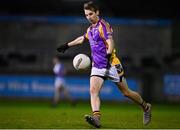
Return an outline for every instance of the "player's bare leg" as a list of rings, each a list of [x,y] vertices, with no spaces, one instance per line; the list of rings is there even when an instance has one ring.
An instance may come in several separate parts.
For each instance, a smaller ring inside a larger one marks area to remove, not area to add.
[[[101,77],[93,76],[90,78],[90,88],[91,102],[92,111],[99,111],[100,109],[100,102],[99,93],[104,81]]]
[[[129,89],[125,78],[122,78],[122,82],[117,83],[118,87],[123,94],[125,96],[129,98],[138,104],[142,107],[144,112],[143,123],[145,125],[149,124],[151,120],[151,104],[145,102],[140,95],[136,92]]]
[[[85,118],[87,122],[97,128],[100,128],[101,124],[100,126],[100,115],[101,117],[100,108],[100,102],[99,93],[104,81],[105,80],[100,77],[94,76],[93,75],[90,79],[90,90],[91,102],[91,106],[93,113],[93,115],[92,116],[88,115],[85,115]]]

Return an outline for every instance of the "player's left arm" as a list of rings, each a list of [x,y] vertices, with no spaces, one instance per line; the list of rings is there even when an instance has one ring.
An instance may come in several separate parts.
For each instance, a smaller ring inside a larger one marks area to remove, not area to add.
[[[104,39],[107,46],[107,53],[106,57],[108,60],[110,64],[112,54],[114,50],[114,44],[113,35],[112,37],[113,32],[112,27],[106,22],[102,20],[102,26],[100,28],[100,33],[102,38]]]
[[[114,41],[112,37],[113,36],[109,37],[106,41],[106,42],[108,46],[106,58],[107,58],[110,64],[107,66],[107,68],[111,66],[110,63],[111,65],[111,58],[114,48]]]
[[[108,44],[107,54],[112,54],[112,53],[114,49],[114,41],[112,36],[110,37],[106,40],[107,46]]]
[[[101,37],[103,38],[107,45],[107,54],[111,56],[112,53],[114,49],[114,44],[113,35],[112,37],[113,32],[112,27],[108,24],[110,23],[108,23],[103,20],[101,21],[101,25],[99,29],[100,31]]]

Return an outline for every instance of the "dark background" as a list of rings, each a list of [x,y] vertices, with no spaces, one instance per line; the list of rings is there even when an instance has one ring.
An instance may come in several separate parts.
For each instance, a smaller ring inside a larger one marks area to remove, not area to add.
[[[180,11],[177,0],[176,2],[172,0],[163,0],[165,1],[160,0],[154,1],[155,0],[148,1],[138,0],[134,1],[130,0],[96,0],[95,2],[98,4],[103,15],[109,16],[120,17],[124,17],[145,18],[162,18],[179,19],[180,15]],[[83,3],[87,1],[88,0],[25,0],[27,1],[21,0],[2,0],[0,6],[0,13],[3,15],[10,15],[8,14],[15,15],[82,15],[83,13],[82,6],[83,8]]]

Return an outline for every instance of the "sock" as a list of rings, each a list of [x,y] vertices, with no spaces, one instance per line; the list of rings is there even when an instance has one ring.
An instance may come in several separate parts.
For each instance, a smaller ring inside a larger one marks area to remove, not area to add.
[[[93,116],[96,116],[100,119],[101,114],[100,111],[93,111]]]
[[[146,102],[144,101],[142,101],[141,106],[142,106],[144,111],[147,111],[148,110],[148,106]]]

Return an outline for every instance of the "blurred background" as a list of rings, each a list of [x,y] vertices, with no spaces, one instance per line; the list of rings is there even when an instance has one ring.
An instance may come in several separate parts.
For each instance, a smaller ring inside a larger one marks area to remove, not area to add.
[[[58,46],[72,40],[77,37],[84,34],[89,24],[84,16],[83,5],[88,0],[12,0],[1,1],[0,8],[0,98],[9,98],[14,99],[18,98],[37,99],[52,99],[54,90],[54,79],[52,59],[55,54],[57,54],[56,49]],[[144,99],[150,102],[180,102],[180,36],[180,12],[178,4],[171,1],[146,1],[138,0],[134,1],[124,0],[95,0],[100,8],[100,15],[112,25],[114,32],[115,45],[117,53],[123,64],[130,88],[141,93]],[[86,71],[78,71],[73,68],[72,63],[73,57],[77,54],[84,53],[90,56],[90,51],[89,44],[86,42],[82,45],[70,48],[65,54],[59,54],[61,61],[65,65],[67,72],[65,79],[70,92],[75,99],[80,100],[89,100],[89,78],[90,70]],[[101,95],[102,100],[124,101],[126,100],[118,91],[114,84],[107,81],[104,86]]]

